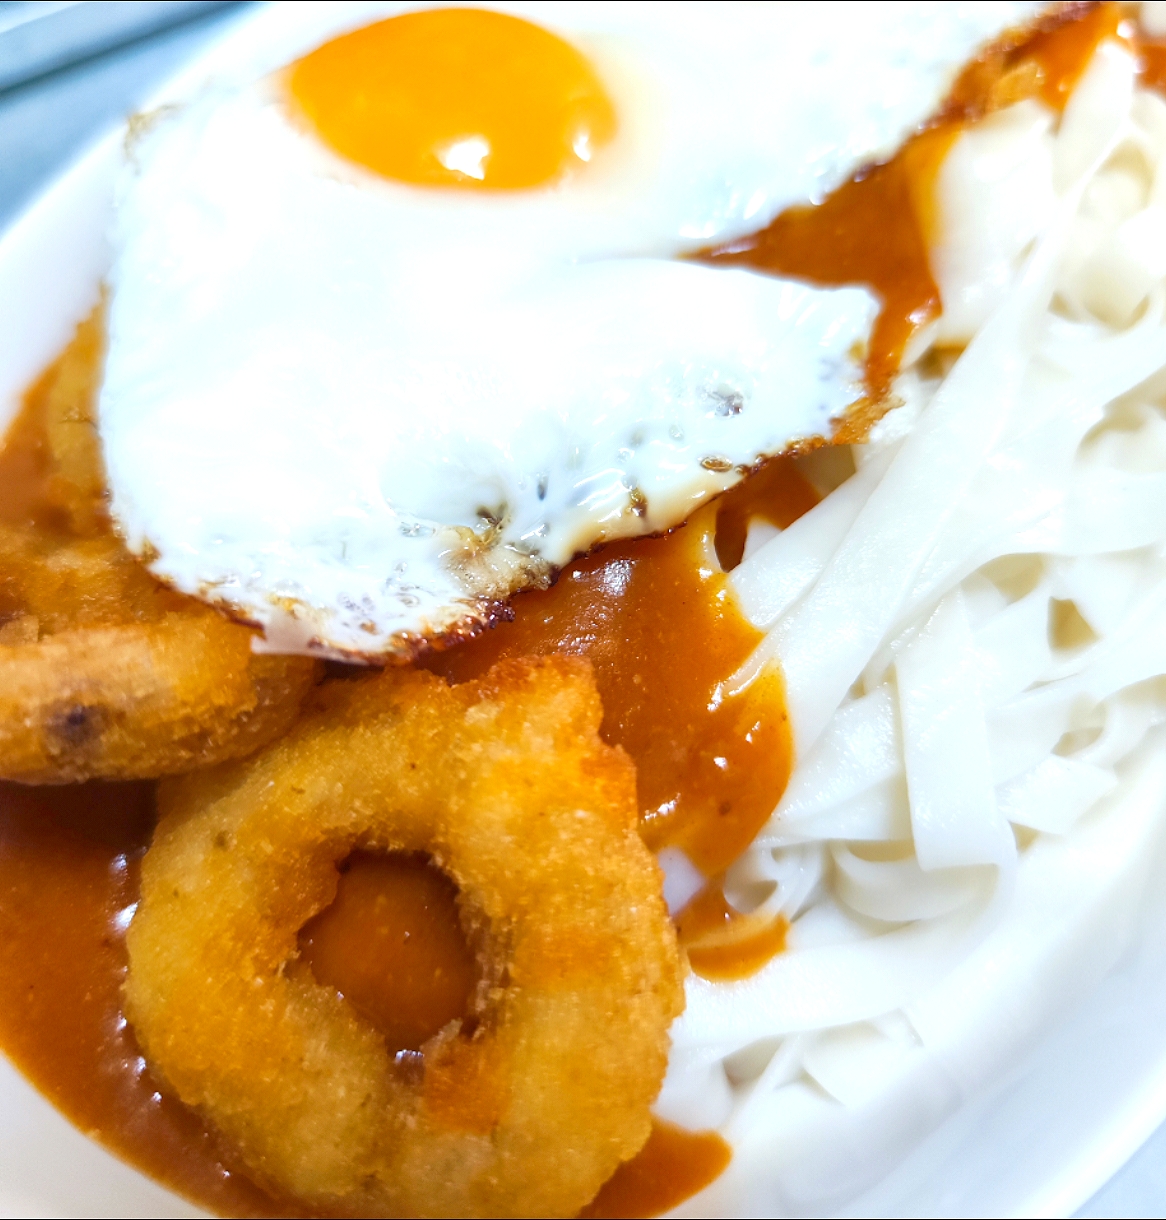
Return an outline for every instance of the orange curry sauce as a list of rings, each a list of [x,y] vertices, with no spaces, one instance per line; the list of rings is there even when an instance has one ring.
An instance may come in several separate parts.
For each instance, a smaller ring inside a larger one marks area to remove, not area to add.
[[[592,659],[606,710],[603,732],[637,762],[643,833],[651,846],[679,845],[712,881],[678,917],[678,929],[693,969],[710,978],[737,978],[758,968],[784,945],[785,923],[755,924],[729,907],[716,878],[745,846],[780,798],[793,759],[779,675],[770,673],[735,695],[725,684],[755,645],[758,634],[736,613],[724,576],[740,558],[748,520],[755,515],[784,527],[816,499],[790,459],[778,459],[666,537],[614,545],[567,568],[554,588],[515,599],[515,620],[467,646],[429,659],[430,667],[455,681],[467,679],[501,656],[564,650]],[[157,1180],[218,1213],[245,1216],[304,1214],[292,1202],[266,1194],[235,1170],[199,1117],[166,1096],[145,1066],[121,1013],[120,988],[126,968],[123,932],[137,894],[136,867],[154,825],[151,785],[92,785],[42,790],[0,784],[0,949],[5,987],[0,1010],[0,1047],[69,1119]],[[866,363],[869,398],[841,428],[840,441],[864,436],[908,341],[939,309],[938,293],[926,262],[930,188],[944,153],[964,122],[1027,95],[1061,106],[1098,40],[1118,30],[1118,5],[1069,5],[1031,35],[1002,42],[963,72],[942,115],[886,164],[863,171],[817,206],[790,209],[759,234],[700,256],[825,283],[869,283],[885,302]],[[337,986],[406,1055],[464,1007],[475,969],[457,924],[453,887],[422,860],[355,855],[346,863],[335,902],[301,931],[300,948],[316,976]],[[583,1214],[591,1216],[649,1216],[672,1207],[714,1179],[729,1161],[729,1148],[716,1134],[691,1134],[658,1122],[642,1154],[621,1168]],[[41,382],[0,452],[0,519],[37,519],[41,462],[35,428],[27,426]],[[1143,42],[1146,83],[1166,82],[1166,49]]]
[[[884,303],[874,329],[866,365],[868,398],[849,415],[836,437],[844,443],[862,439],[881,412],[881,403],[910,339],[940,312],[939,292],[929,268],[927,246],[934,222],[934,184],[941,162],[965,123],[1032,95],[1060,111],[1099,42],[1118,33],[1120,5],[1107,3],[1071,5],[1038,25],[1035,33],[1000,40],[990,51],[964,68],[939,116],[886,163],[868,167],[816,205],[790,208],[758,233],[703,252],[696,257],[716,265],[729,263],[801,278],[823,285],[867,284]]]
[[[456,682],[478,676],[503,657],[564,653],[587,656],[592,662],[605,713],[601,734],[627,751],[636,765],[642,835],[652,849],[679,846],[712,882],[745,849],[775,808],[792,768],[792,746],[779,670],[767,671],[738,693],[729,693],[730,680],[762,637],[738,612],[724,573],[740,561],[749,519],[757,517],[784,528],[815,504],[817,497],[790,458],[778,458],[690,518],[688,524],[664,537],[615,543],[570,566],[551,589],[514,598],[514,620],[465,645],[429,658],[426,666]],[[703,975],[709,952],[717,951],[716,978],[749,974],[781,948],[784,929],[756,928],[718,900],[724,916],[718,919],[680,921],[681,938],[690,948],[690,964]]]

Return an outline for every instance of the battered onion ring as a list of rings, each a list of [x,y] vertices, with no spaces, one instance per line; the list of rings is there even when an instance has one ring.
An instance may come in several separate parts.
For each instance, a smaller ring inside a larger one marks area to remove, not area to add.
[[[321,687],[321,705],[288,736],[251,760],[162,784],[162,819],[143,865],[141,902],[130,929],[126,1011],[149,1062],[180,1098],[208,1116],[258,1178],[317,1208],[360,1214],[463,1216],[573,1215],[649,1135],[649,1108],[665,1073],[669,1023],[683,1006],[680,963],[656,864],[637,834],[634,771],[626,756],[598,739],[601,705],[585,661],[556,658],[501,663],[482,679],[450,689],[429,673],[395,671]],[[479,960],[480,979],[468,1018],[452,1022],[423,1045],[421,1068],[395,1062],[375,1029],[296,960],[298,929],[335,896],[338,864],[356,847],[426,853],[459,885],[462,923]]]
[[[252,656],[250,631],[154,580],[112,533],[105,509],[104,474],[91,410],[101,363],[100,311],[80,326],[72,343],[33,390],[6,440],[23,462],[28,519],[20,524],[0,523],[0,778],[33,783],[62,783],[97,778],[139,779],[174,774],[249,753],[288,729],[319,670],[310,659]]]
[[[290,728],[319,668],[309,659],[252,655],[250,631],[221,617],[217,612],[163,588],[111,536],[88,538],[55,537],[35,528],[0,527],[0,778],[40,784],[73,782],[95,778],[150,778],[178,773],[250,753]]]
[[[50,466],[46,489],[47,503],[64,515],[76,535],[92,535],[109,529],[105,472],[96,423],[95,402],[104,349],[104,305],[100,305],[80,326],[59,359],[50,367],[32,395],[33,422],[43,430],[45,457]]]

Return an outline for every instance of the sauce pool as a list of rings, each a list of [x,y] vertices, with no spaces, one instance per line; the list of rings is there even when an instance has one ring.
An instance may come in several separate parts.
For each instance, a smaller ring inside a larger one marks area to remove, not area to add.
[[[714,883],[707,886],[691,900],[679,914],[676,923],[680,943],[685,946],[690,966],[700,976],[713,981],[730,981],[750,976],[784,950],[789,923],[785,918],[742,914],[730,905],[720,885]]]
[[[745,849],[776,806],[790,773],[792,746],[780,673],[771,670],[739,693],[727,693],[728,682],[763,637],[737,610],[725,573],[741,559],[748,522],[757,517],[784,528],[814,505],[818,498],[791,458],[778,458],[709,506],[699,509],[685,526],[663,537],[616,543],[570,566],[551,589],[518,594],[512,604],[515,618],[467,644],[427,659],[426,666],[456,683],[480,676],[501,658],[564,652],[591,660],[605,712],[600,732],[609,743],[624,747],[636,765],[642,835],[651,848],[680,847],[708,877],[719,873]]]
[[[713,265],[737,265],[825,285],[866,284],[883,300],[866,358],[866,398],[850,410],[834,438],[845,443],[860,442],[883,411],[882,403],[912,336],[940,314],[940,295],[929,266],[928,245],[934,223],[934,185],[945,155],[967,122],[1030,96],[1060,112],[1101,40],[1118,36],[1121,17],[1119,4],[1071,4],[1022,35],[1002,38],[961,72],[941,113],[886,162],[867,167],[816,205],[789,208],[761,231],[694,256]]]
[[[0,975],[4,981],[4,999],[0,1006],[0,1044],[5,1054],[73,1124],[165,1186],[221,1214],[244,1216],[307,1215],[297,1204],[271,1196],[229,1166],[199,1116],[168,1096],[147,1068],[121,1012],[120,988],[126,972],[124,932],[137,897],[137,867],[152,832],[154,817],[152,784],[97,784],[37,789],[0,783]]]
[[[170,1097],[150,1072],[121,1013],[120,989],[126,973],[125,930],[137,896],[137,867],[154,825],[153,784],[97,784],[36,789],[0,782],[0,974],[5,982],[5,1001],[0,1004],[0,1047],[67,1119],[164,1186],[219,1214],[246,1217],[310,1216],[291,1199],[267,1193],[234,1168],[198,1115]],[[675,1205],[716,1178],[730,1159],[729,1146],[715,1133],[690,1133],[657,1120],[645,1150],[621,1168],[584,1212],[585,1216],[652,1216]],[[337,930],[385,891],[386,873],[396,882],[396,908],[381,930],[414,931],[420,941],[445,938],[454,887],[421,859],[356,856],[342,877],[337,901],[301,934],[318,942],[306,954],[318,978],[329,966],[320,928]],[[405,1036],[428,1036],[427,1023],[449,1019],[431,1011],[414,1016]],[[377,995],[364,1001],[375,1023],[384,1022]],[[451,990],[464,1009],[464,974]],[[367,923],[361,940],[343,953],[368,945]],[[400,1035],[401,1025],[385,1032],[390,1041]]]
[[[620,1167],[591,1203],[579,1213],[584,1218],[631,1218],[656,1216],[676,1206],[715,1180],[727,1166],[731,1158],[731,1147],[715,1132],[691,1132],[657,1119],[646,1144],[637,1156]]]
[[[656,846],[679,843],[712,875],[736,857],[772,810],[788,777],[791,753],[779,675],[727,698],[719,685],[747,656],[761,636],[735,611],[724,576],[742,557],[750,520],[759,517],[785,527],[817,499],[790,459],[777,459],[668,537],[616,545],[571,567],[553,590],[519,599],[516,622],[433,663],[454,678],[468,678],[504,656],[556,649],[586,653],[596,665],[607,710],[604,732],[627,747],[640,765],[644,836]],[[145,1065],[122,1014],[120,989],[127,969],[124,932],[137,899],[137,864],[154,828],[153,784],[98,784],[46,789],[0,784],[0,929],[7,1000],[0,1004],[0,1047],[67,1118],[162,1184],[220,1214],[259,1216],[307,1214],[292,1201],[267,1193],[238,1171],[199,1116],[171,1098]],[[422,859],[355,854],[343,865],[335,901],[300,932],[301,955],[319,980],[336,986],[400,1053],[416,1053],[424,1040],[464,1012],[478,971],[458,925],[454,885]],[[615,1209],[597,1213],[654,1215],[715,1178],[730,1155],[721,1138],[657,1125],[646,1149],[623,1168],[593,1206]],[[32,389],[0,452],[0,518],[67,532],[68,520],[54,506],[45,422],[45,397],[55,385],[52,368]],[[84,351],[95,370],[101,346],[91,322],[80,329],[71,355]],[[738,936],[716,950],[747,964],[759,956]]]
[[[604,735],[629,751],[638,766],[642,832],[651,847],[681,846],[711,881],[677,919],[693,968],[710,979],[740,977],[758,968],[784,947],[785,922],[755,920],[731,909],[718,878],[772,812],[787,780],[793,757],[779,673],[771,673],[735,695],[724,684],[760,639],[733,606],[724,576],[741,558],[749,521],[757,516],[785,527],[817,499],[789,459],[778,459],[666,537],[613,545],[569,567],[554,588],[515,599],[515,621],[465,647],[430,659],[428,666],[458,682],[505,656],[564,650],[591,658],[605,705]],[[126,968],[123,933],[137,896],[137,864],[153,829],[152,785],[96,785],[38,790],[0,783],[0,953],[6,986],[0,1009],[0,1047],[70,1121],[167,1187],[218,1213],[245,1216],[305,1215],[294,1202],[268,1194],[238,1172],[198,1115],[169,1098],[143,1062],[121,1012],[120,991]],[[866,282],[884,299],[867,362],[868,401],[853,412],[836,439],[862,439],[910,339],[939,309],[938,292],[926,261],[931,188],[943,155],[965,121],[1027,95],[1060,108],[1100,39],[1118,34],[1118,5],[1075,5],[1042,24],[1035,35],[999,44],[963,73],[943,114],[885,165],[868,168],[817,206],[791,209],[758,234],[701,256],[828,284]],[[300,948],[317,977],[333,983],[382,1028],[391,1044],[408,1053],[464,1008],[475,969],[457,925],[453,887],[424,862],[355,856],[342,876],[336,901],[304,928]],[[688,1133],[658,1122],[643,1152],[619,1170],[582,1215],[649,1216],[667,1210],[715,1179],[729,1161],[729,1146],[713,1133]],[[46,483],[45,449],[32,418],[52,379],[51,370],[32,391],[0,454],[0,519],[65,528]],[[1144,81],[1166,82],[1166,50],[1144,43]],[[91,329],[78,335],[99,356]],[[406,1011],[394,997],[411,994]]]
[[[477,978],[476,962],[460,929],[456,903],[457,887],[423,857],[402,855],[382,856],[357,851],[342,866],[336,898],[299,932],[300,952],[318,982],[335,987],[357,1011],[379,1029],[393,1053],[418,1053],[423,1043],[448,1023],[465,1015]]]

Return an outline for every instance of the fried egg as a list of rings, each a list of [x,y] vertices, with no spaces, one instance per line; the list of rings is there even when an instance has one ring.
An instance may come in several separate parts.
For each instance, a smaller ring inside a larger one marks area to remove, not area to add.
[[[284,66],[256,60],[134,123],[119,191],[100,424],[116,523],[157,576],[263,627],[268,647],[349,657],[401,655],[481,629],[517,589],[546,584],[565,562],[607,540],[669,529],[763,458],[830,431],[862,392],[862,358],[880,302],[863,286],[826,287],[684,260],[693,250],[755,231],[789,205],[815,201],[866,163],[890,153],[937,109],[956,72],[986,41],[1039,9],[1037,4],[531,5],[401,12],[401,5],[302,5],[278,46]]]

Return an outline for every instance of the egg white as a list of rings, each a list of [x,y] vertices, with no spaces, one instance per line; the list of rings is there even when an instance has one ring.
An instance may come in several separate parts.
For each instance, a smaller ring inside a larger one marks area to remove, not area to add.
[[[515,589],[547,581],[555,569],[603,539],[668,529],[761,457],[829,431],[860,391],[861,357],[879,302],[863,287],[828,289],[676,260],[687,251],[759,228],[787,205],[817,198],[868,160],[890,151],[935,110],[954,74],[985,40],[1039,8],[1033,4],[899,5],[504,6],[548,24],[588,53],[617,104],[620,135],[575,177],[540,190],[500,194],[418,189],[382,180],[336,157],[291,117],[278,82],[253,59],[194,98],[151,116],[130,140],[115,225],[107,365],[99,412],[115,516],[130,545],[175,587],[227,604],[265,629],[270,647],[351,655],[410,653],[426,638],[474,629]],[[295,5],[298,35],[272,39],[290,57],[330,34],[405,5]]]

